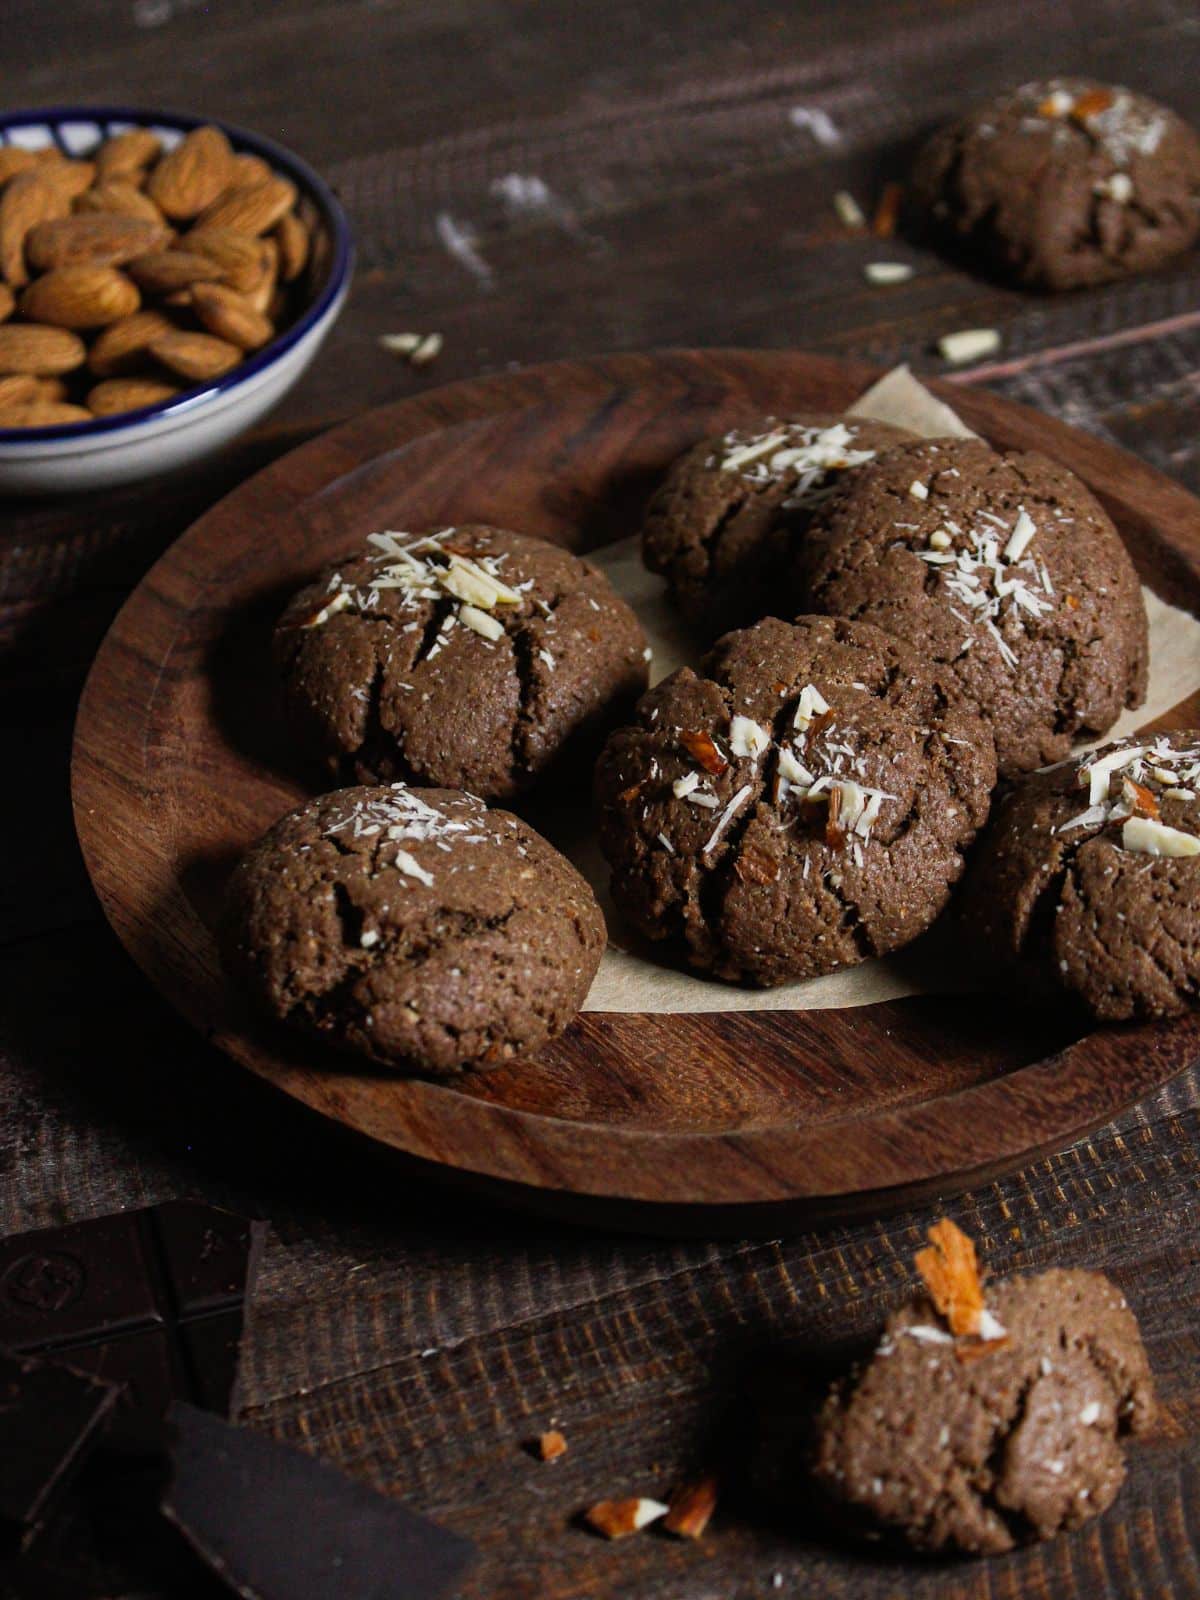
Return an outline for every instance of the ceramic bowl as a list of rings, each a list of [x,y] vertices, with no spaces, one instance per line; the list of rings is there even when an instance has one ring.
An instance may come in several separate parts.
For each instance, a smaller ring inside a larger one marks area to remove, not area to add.
[[[353,271],[353,246],[346,216],[326,184],[295,155],[261,136],[221,123],[235,150],[259,155],[291,180],[308,203],[324,247],[315,254],[321,262],[304,311],[272,340],[220,379],[184,391],[169,402],[91,421],[32,429],[0,428],[0,495],[42,495],[104,488],[154,476],[198,461],[259,421],[295,384],[313,360],[344,304]],[[215,119],[151,110],[111,107],[60,107],[0,115],[0,143],[37,149],[56,144],[68,156],[84,157],[106,137],[134,126],[150,127],[170,149],[191,129]]]

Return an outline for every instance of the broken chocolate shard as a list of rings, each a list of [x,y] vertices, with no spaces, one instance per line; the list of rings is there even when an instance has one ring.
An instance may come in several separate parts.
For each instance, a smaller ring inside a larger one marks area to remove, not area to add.
[[[9,1553],[29,1546],[40,1531],[66,1487],[109,1422],[120,1393],[119,1388],[51,1362],[0,1353],[0,1548]]]
[[[197,1202],[177,1201],[0,1240],[0,1344],[26,1355],[52,1355],[104,1381],[122,1383],[126,1389],[109,1441],[125,1450],[151,1454],[161,1447],[161,1420],[174,1399],[183,1398],[225,1413],[231,1406],[244,1299],[257,1264],[264,1225]]]
[[[431,1600],[451,1592],[475,1556],[470,1542],[308,1455],[251,1430],[234,1427],[188,1404],[178,1404],[171,1413],[173,1479],[161,1505],[164,1513],[211,1568],[246,1600]]]

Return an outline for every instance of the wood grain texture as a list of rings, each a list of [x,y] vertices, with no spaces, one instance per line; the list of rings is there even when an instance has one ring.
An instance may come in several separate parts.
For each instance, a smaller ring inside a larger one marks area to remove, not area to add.
[[[1137,1307],[1167,1410],[1161,1441],[1133,1453],[1130,1483],[1104,1520],[1068,1540],[999,1561],[929,1566],[841,1548],[807,1521],[799,1479],[778,1502],[728,1490],[700,1550],[648,1535],[611,1548],[576,1526],[581,1506],[625,1488],[664,1489],[708,1454],[741,1481],[745,1452],[722,1439],[726,1401],[748,1413],[753,1386],[735,1381],[750,1342],[763,1372],[785,1345],[815,1377],[875,1328],[909,1283],[911,1254],[939,1204],[768,1240],[661,1242],[519,1218],[401,1171],[391,1152],[346,1133],[210,1049],[159,999],[104,924],[78,857],[67,800],[68,744],[81,677],[108,624],[147,566],[227,489],[323,426],[455,378],[604,349],[716,344],[798,347],[938,372],[935,335],[959,326],[998,326],[1005,349],[977,381],[1120,445],[1200,493],[1200,337],[1195,256],[1150,279],[1051,300],[995,288],[898,239],[888,250],[918,269],[906,286],[868,288],[860,270],[881,248],[838,227],[829,196],[846,186],[868,207],[925,125],[978,94],[1054,69],[1126,79],[1200,121],[1191,0],[861,1],[631,0],[582,12],[575,0],[272,0],[11,1],[4,9],[0,94],[7,106],[123,97],[220,114],[284,140],[335,181],[351,211],[366,263],[321,360],[256,435],[195,474],[76,501],[0,507],[0,729],[24,780],[0,786],[0,972],[0,1228],[7,1232],[189,1193],[271,1218],[271,1240],[243,1354],[249,1423],[295,1440],[480,1538],[483,1558],[463,1600],[563,1593],[595,1600],[773,1600],[774,1595],[984,1600],[1175,1600],[1200,1596],[1200,1304],[1200,1070],[1193,1068],[1072,1148],[970,1191],[950,1207],[999,1273],[1067,1263],[1112,1270]],[[140,1600],[182,1600],[130,1550],[98,1590]],[[379,349],[382,333],[440,329],[446,346],[433,367],[414,371]],[[449,255],[435,225],[442,211],[474,230],[493,279],[486,287]],[[510,173],[542,178],[558,207],[515,213],[491,187]],[[572,1444],[562,1464],[538,1468],[519,1445],[553,1413]],[[828,147],[790,117],[796,105],[826,111],[842,139]],[[797,1415],[780,1387],[775,1408],[786,1433]]]
[[[1200,1021],[1074,1033],[1051,1011],[1011,1027],[1008,997],[900,1001],[848,1011],[649,1016],[586,1013],[539,1055],[446,1085],[396,1079],[259,1025],[222,977],[212,932],[226,870],[244,847],[306,792],[273,713],[275,686],[266,658],[271,617],[287,594],[322,565],[359,548],[368,530],[486,520],[591,549],[635,526],[645,496],[672,458],[698,438],[763,413],[843,408],[868,385],[872,372],[794,353],[681,352],[563,364],[450,387],[360,418],[275,464],[215,508],[156,565],[119,616],[91,672],[77,723],[74,798],[83,851],[107,914],[140,966],[213,1042],[308,1105],[415,1158],[488,1182],[561,1214],[742,1231],[774,1224],[792,1208],[826,1214],[900,1204],[933,1186],[957,1187],[1078,1136],[1197,1059]],[[981,392],[957,396],[966,420],[1004,448],[1038,443],[1076,470],[1109,506],[1146,576],[1173,598],[1200,607],[1200,505],[1166,479],[1102,443]]]

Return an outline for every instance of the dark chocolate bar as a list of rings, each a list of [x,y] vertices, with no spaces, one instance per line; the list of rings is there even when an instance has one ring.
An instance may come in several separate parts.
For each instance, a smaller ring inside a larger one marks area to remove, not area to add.
[[[244,1600],[436,1600],[457,1585],[475,1555],[473,1544],[313,1458],[252,1430],[232,1427],[212,1415],[184,1404],[172,1411],[174,1476],[162,1509],[199,1554]]]
[[[20,1353],[53,1355],[104,1380],[127,1385],[111,1438],[122,1448],[150,1452],[161,1446],[161,1420],[173,1399],[182,1398],[226,1413],[231,1403],[246,1284],[256,1265],[263,1226],[197,1202],[180,1201],[0,1240],[0,1345]]]
[[[26,1547],[34,1538],[109,1420],[120,1393],[118,1388],[54,1363],[0,1353],[0,1553],[10,1553]]]

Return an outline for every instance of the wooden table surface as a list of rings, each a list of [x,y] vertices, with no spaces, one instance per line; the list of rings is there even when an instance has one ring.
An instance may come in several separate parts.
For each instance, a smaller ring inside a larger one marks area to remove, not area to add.
[[[909,248],[851,236],[836,221],[830,195],[847,187],[869,207],[922,130],[978,92],[1056,69],[1125,80],[1200,118],[1200,16],[1191,0],[841,0],[624,0],[592,8],[567,0],[212,0],[6,0],[0,104],[121,101],[205,111],[275,136],[319,167],[339,190],[359,235],[359,271],[348,308],[315,369],[258,434],[181,482],[0,510],[0,714],[7,757],[0,891],[0,1230],[8,1232],[187,1194],[269,1218],[272,1229],[243,1354],[246,1423],[317,1452],[476,1539],[482,1553],[465,1598],[737,1600],[752,1596],[1200,1596],[1199,1072],[1195,1070],[1088,1141],[946,1207],[980,1240],[993,1271],[1080,1264],[1110,1271],[1139,1310],[1165,1407],[1158,1437],[1137,1450],[1118,1506],[1079,1534],[990,1563],[924,1565],[863,1556],[829,1541],[808,1516],[801,1480],[779,1474],[810,1377],[874,1327],[911,1280],[911,1255],[936,1208],[784,1239],[682,1243],[572,1232],[406,1180],[391,1161],[275,1096],[203,1046],[151,992],[107,931],[82,872],[70,824],[66,776],[72,715],[85,668],[112,615],[150,561],[206,506],[258,464],[356,410],[461,376],[568,355],[689,343],[804,347],[939,370],[930,342],[942,331],[984,324],[1003,329],[1001,357],[965,375],[1127,446],[1200,491],[1200,255],[1154,279],[1051,300],[1001,291]],[[720,1511],[699,1546],[650,1535],[608,1546],[578,1527],[577,1511],[600,1496],[668,1491],[685,1471],[716,1464],[727,1480]],[[381,333],[440,330],[443,356],[416,373],[378,347]],[[883,257],[915,260],[917,276],[897,288],[867,286],[861,264]],[[565,1460],[540,1466],[521,1446],[553,1421],[570,1441]],[[161,1593],[133,1571],[112,1593]]]

